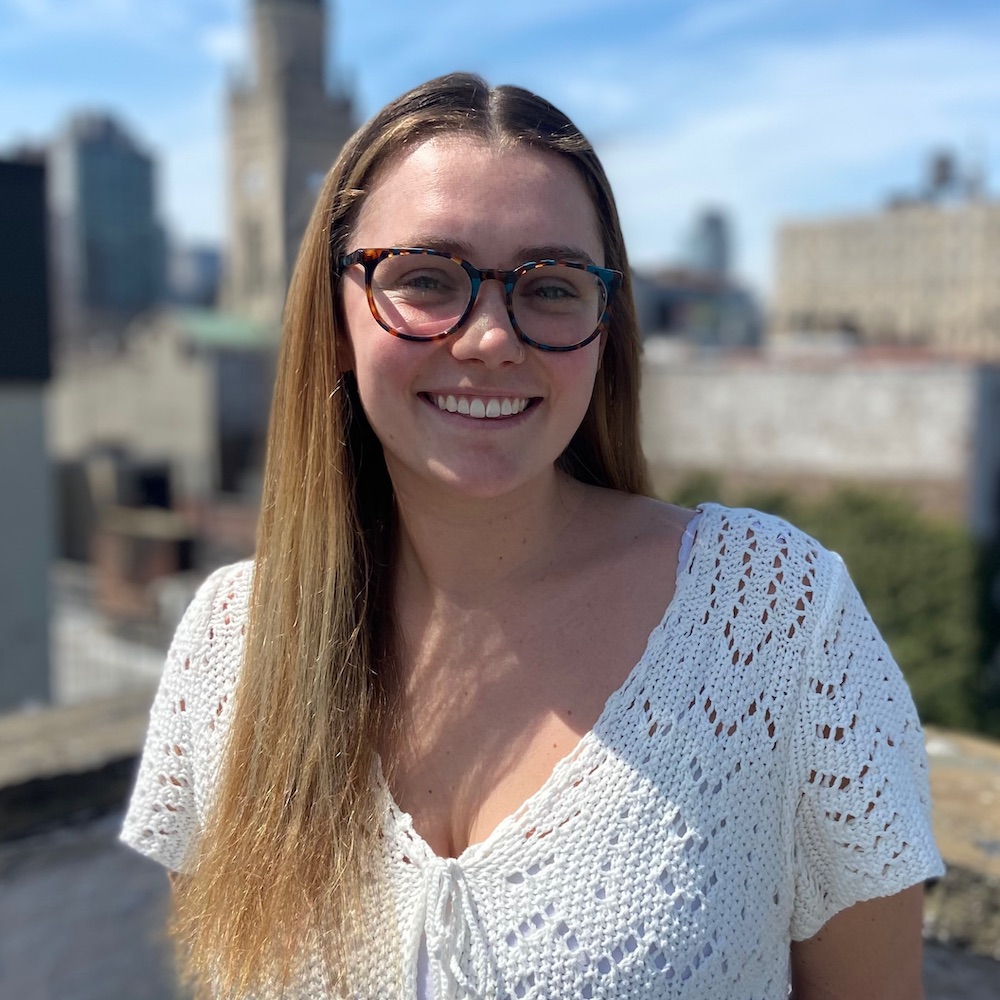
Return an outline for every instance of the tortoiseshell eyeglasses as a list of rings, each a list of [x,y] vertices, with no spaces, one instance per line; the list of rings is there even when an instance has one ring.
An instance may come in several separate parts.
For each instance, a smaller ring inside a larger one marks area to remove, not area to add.
[[[430,341],[448,336],[463,325],[471,313],[483,281],[496,280],[503,283],[507,310],[513,330],[522,341],[540,350],[562,352],[580,349],[595,339],[603,329],[613,296],[624,276],[618,271],[570,260],[543,260],[526,262],[511,270],[478,268],[461,258],[438,250],[423,248],[379,248],[356,250],[337,259],[337,276],[355,264],[364,267],[366,294],[373,318],[389,333],[409,341]]]

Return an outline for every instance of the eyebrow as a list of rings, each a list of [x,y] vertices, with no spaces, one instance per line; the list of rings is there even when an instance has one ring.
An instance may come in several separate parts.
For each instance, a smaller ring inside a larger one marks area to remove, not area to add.
[[[531,261],[555,259],[560,260],[570,260],[592,265],[597,264],[588,253],[579,247],[561,243],[526,246],[519,247],[512,256],[516,258],[513,262],[513,267]],[[468,260],[475,254],[468,244],[458,240],[427,235],[421,236],[417,235],[411,239],[405,246],[431,249],[461,257]],[[482,266],[477,260],[476,266]]]

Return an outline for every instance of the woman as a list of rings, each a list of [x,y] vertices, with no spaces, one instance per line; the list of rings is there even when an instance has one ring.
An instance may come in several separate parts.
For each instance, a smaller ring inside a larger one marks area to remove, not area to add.
[[[785,997],[791,981],[796,999],[920,996],[920,882],[942,869],[930,835],[922,737],[908,692],[838,559],[786,524],[755,511],[683,510],[650,499],[637,436],[638,340],[622,236],[608,183],[588,142],[558,110],[528,92],[453,74],[395,100],[354,136],[331,171],[304,240],[288,300],[270,438],[258,552],[254,563],[220,570],[201,589],[177,633],[156,704],[124,839],[175,870],[175,927],[191,975],[210,995],[686,998]]]

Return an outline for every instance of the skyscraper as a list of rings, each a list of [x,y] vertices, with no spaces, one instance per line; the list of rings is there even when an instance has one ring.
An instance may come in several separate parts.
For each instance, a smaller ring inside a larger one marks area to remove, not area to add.
[[[53,141],[48,154],[48,201],[52,227],[57,349],[71,352],[96,338],[119,340],[128,322],[161,300],[164,288],[165,242],[155,206],[155,166],[152,158],[115,119],[103,114],[75,115]]]
[[[0,465],[5,483],[0,493],[0,642],[5,658],[0,674],[0,712],[13,711],[29,701],[42,702],[49,700],[49,567],[53,546],[52,468],[46,452],[46,386],[49,379],[49,310],[44,167],[40,164],[0,161],[0,215],[4,226],[0,249],[0,415]]]
[[[722,277],[728,275],[731,259],[731,239],[729,222],[725,213],[720,209],[703,209],[696,217],[691,233],[688,252],[689,266],[695,271]]]
[[[289,278],[308,219],[325,174],[354,128],[350,97],[341,90],[332,93],[326,83],[326,20],[323,0],[252,0],[254,64],[250,77],[231,86],[228,102],[228,189],[229,211],[224,302],[228,309],[273,326],[277,330]]]

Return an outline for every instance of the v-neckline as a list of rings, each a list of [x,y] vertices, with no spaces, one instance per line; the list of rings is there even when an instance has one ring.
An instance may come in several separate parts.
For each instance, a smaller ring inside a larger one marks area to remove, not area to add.
[[[606,727],[618,703],[637,682],[645,671],[654,642],[675,611],[687,581],[695,575],[690,571],[704,537],[705,515],[715,504],[704,504],[697,507],[691,521],[698,519],[696,530],[683,568],[680,557],[683,550],[679,549],[673,594],[658,622],[649,633],[641,655],[620,685],[611,692],[595,722],[563,757],[558,759],[542,784],[515,809],[500,820],[486,837],[468,845],[455,857],[438,855],[415,828],[412,816],[397,803],[384,774],[380,754],[375,757],[375,780],[382,793],[385,804],[384,812],[392,812],[410,840],[416,845],[425,862],[442,865],[457,865],[467,871],[483,855],[488,855],[491,850],[532,808],[537,801],[546,796],[583,754],[590,742],[598,737]]]

